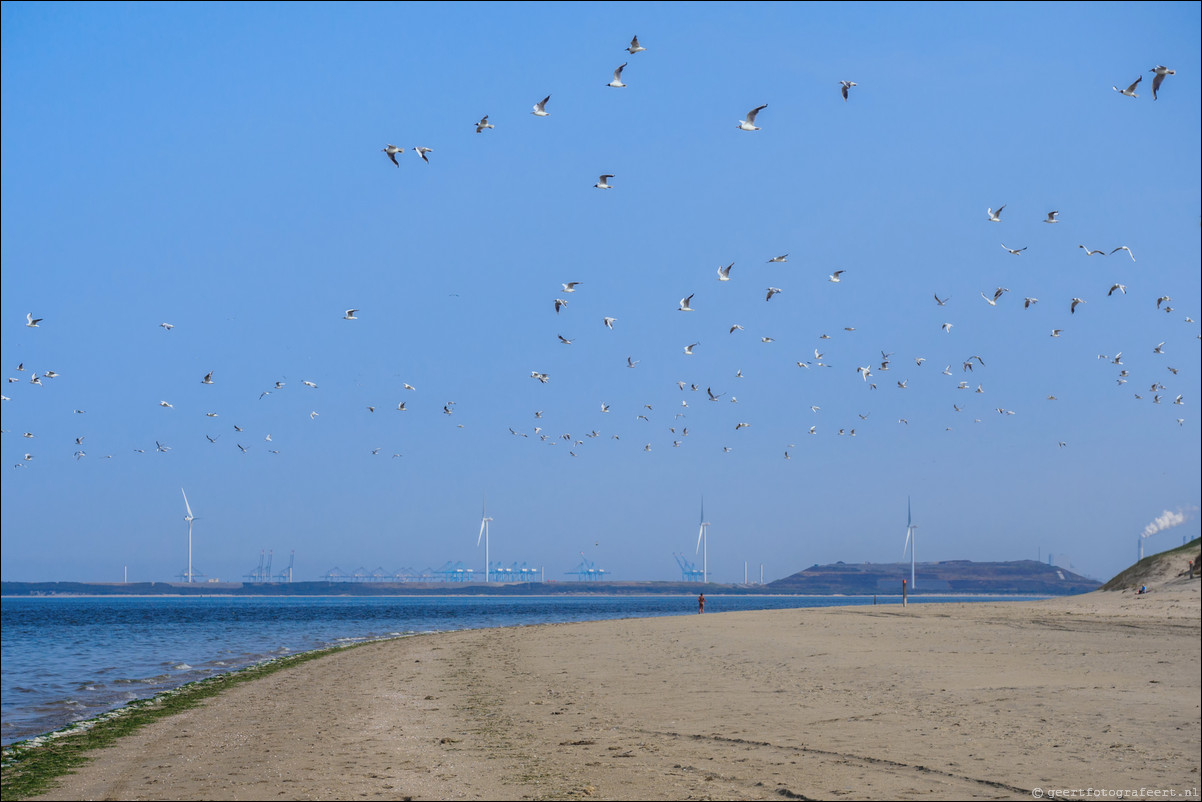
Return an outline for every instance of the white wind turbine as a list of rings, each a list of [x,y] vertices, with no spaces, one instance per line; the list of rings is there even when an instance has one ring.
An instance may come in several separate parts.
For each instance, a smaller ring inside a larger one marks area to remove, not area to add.
[[[698,545],[697,543],[697,550],[702,552],[703,558],[703,583],[708,583],[708,571],[707,558],[708,546],[707,531],[709,523],[704,521],[704,503],[702,499]]]
[[[190,583],[193,582],[192,552],[192,539],[193,523],[195,518],[191,510],[186,496],[186,492],[181,487],[181,492],[184,498],[187,514],[184,519],[188,524],[188,565],[186,577],[186,581]]]
[[[485,582],[489,582],[489,542],[488,538],[489,530],[488,525],[493,519],[486,515],[484,503],[482,501],[482,519],[477,544],[478,548],[482,537],[484,542],[486,554],[485,573]]]
[[[914,591],[915,573],[915,561],[914,550],[916,539],[914,536],[914,531],[917,527],[912,524],[910,505],[910,500],[908,496],[907,503],[907,524],[905,545],[903,547],[903,560],[908,547],[911,559],[911,567],[910,590]]]

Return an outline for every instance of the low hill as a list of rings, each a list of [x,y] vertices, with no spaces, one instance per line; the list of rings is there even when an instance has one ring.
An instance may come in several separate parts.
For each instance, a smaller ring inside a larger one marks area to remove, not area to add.
[[[917,563],[915,567],[915,592],[923,594],[950,594],[963,593],[986,594],[1048,595],[1078,594],[1096,590],[1101,583],[1058,567],[1031,560],[1004,562],[974,562],[963,559],[933,563]],[[850,564],[839,562],[832,565],[815,565],[791,576],[769,583],[767,589],[771,592],[823,595],[897,595],[901,593],[903,579],[909,582],[911,571],[909,563],[866,563]]]
[[[1178,548],[1146,557],[1105,583],[1100,589],[1107,591],[1136,589],[1143,586],[1155,587],[1180,583],[1189,581],[1189,563],[1192,559],[1195,566],[1195,577],[1202,554],[1202,539],[1196,539]]]

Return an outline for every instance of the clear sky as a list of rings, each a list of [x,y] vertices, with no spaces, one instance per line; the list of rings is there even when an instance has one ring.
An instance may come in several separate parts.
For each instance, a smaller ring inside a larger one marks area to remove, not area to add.
[[[1048,559],[1103,580],[1135,560],[1140,532],[1168,510],[1186,521],[1144,541],[1149,554],[1199,533],[1200,4],[556,4],[81,4],[4,2],[2,23],[2,301],[3,432],[2,576],[16,580],[170,580],[188,564],[182,486],[195,514],[194,567],[208,577],[238,581],[271,549],[277,571],[294,549],[298,580],[342,571],[484,565],[477,537],[486,497],[492,559],[566,581],[585,558],[615,579],[680,579],[676,554],[694,562],[703,497],[712,580],[777,579],[819,562],[901,562],[909,497],[921,560]],[[1153,100],[1153,66],[1173,67]],[[737,125],[763,103],[752,132]],[[1142,75],[1135,99],[1117,93]],[[394,167],[382,148],[405,147]],[[530,112],[548,94],[545,118]]]

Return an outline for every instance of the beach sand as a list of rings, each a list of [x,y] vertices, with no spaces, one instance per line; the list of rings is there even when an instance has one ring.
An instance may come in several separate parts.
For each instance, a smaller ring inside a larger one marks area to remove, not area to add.
[[[420,635],[339,652],[234,688],[196,709],[158,722],[121,740],[43,799],[629,799],[915,799],[1032,798],[1033,789],[1153,789],[1198,792],[1200,759],[1199,580],[1160,584],[1149,593],[1105,592],[1039,602],[922,604],[722,613],[722,597],[709,597],[706,614]]]

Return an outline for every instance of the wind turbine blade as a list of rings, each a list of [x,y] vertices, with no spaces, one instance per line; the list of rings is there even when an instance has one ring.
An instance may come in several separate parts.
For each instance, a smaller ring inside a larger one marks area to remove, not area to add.
[[[186,496],[186,492],[181,487],[181,492],[183,495],[185,502],[186,509],[188,514],[188,518],[191,519],[194,517],[191,510]]]
[[[699,553],[702,541],[702,538],[704,534],[704,527],[703,525],[699,527],[699,534],[696,551]]]
[[[910,499],[908,496],[907,503],[907,529],[909,530],[912,524]]]
[[[911,528],[912,527],[908,526],[906,532],[906,538],[905,543],[903,547],[903,560],[909,547],[911,536]]]
[[[482,518],[481,525],[478,537],[477,543],[477,547],[478,547],[485,532],[486,524],[486,519]]]

